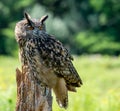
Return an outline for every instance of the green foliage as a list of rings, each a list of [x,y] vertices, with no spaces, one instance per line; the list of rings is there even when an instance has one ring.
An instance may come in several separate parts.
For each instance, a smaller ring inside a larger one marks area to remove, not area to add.
[[[68,0],[64,1],[66,0],[40,0],[42,1],[37,0],[38,3],[46,7],[46,9],[52,12],[53,12],[53,14],[58,16],[62,16],[68,12],[70,7],[68,4],[70,2]]]
[[[95,8],[96,11],[98,11],[102,9],[103,8],[103,4],[106,2],[103,0],[98,0],[100,1],[96,0],[90,0],[91,7],[92,5],[94,9]]]
[[[1,46],[0,44],[1,49],[0,47],[0,53],[5,54],[9,55],[7,54],[12,55],[13,55],[13,54],[17,49],[17,45],[15,39],[12,37],[14,37],[14,33],[11,27],[11,29],[9,28],[7,28],[2,30],[1,31],[2,38],[1,36],[0,40],[1,38],[0,42]]]
[[[120,33],[119,28],[120,30],[120,18],[119,14],[120,10],[120,5],[119,0],[65,0],[34,0],[22,0],[18,1],[14,0],[1,0],[0,3],[0,11],[2,15],[1,14],[0,21],[0,54],[8,54],[13,55],[17,48],[17,43],[15,42],[14,35],[14,31],[15,23],[20,20],[23,19],[23,12],[26,11],[30,13],[32,17],[36,18],[40,18],[43,15],[48,14],[49,18],[47,22],[47,29],[50,34],[52,34],[64,43],[64,45],[71,49],[73,53],[77,54],[86,53],[99,53],[104,54],[119,55],[120,53],[119,45],[120,41],[120,36],[119,38]],[[83,34],[83,30],[86,34],[84,35],[89,35],[89,39],[86,37],[76,37],[76,35],[82,36]],[[83,40],[83,43],[79,42],[75,43],[78,38]],[[90,42],[88,46],[87,45],[83,45],[84,43],[89,42],[90,38]],[[94,46],[90,46],[90,48],[86,48],[91,44]],[[101,41],[101,45],[100,43],[99,41]],[[94,45],[93,44],[94,41]]]
[[[78,34],[75,39],[76,47],[79,47],[78,52],[79,53],[95,53],[108,54],[112,55],[114,54],[116,55],[120,53],[120,46],[119,42],[114,42],[113,40],[113,36],[103,33],[98,33],[86,32],[82,32]]]
[[[76,93],[69,92],[69,106],[67,110],[68,111],[119,111],[120,107],[120,98],[119,100],[120,94],[120,86],[119,82],[120,78],[120,57],[112,57],[106,56],[95,55],[91,56],[85,56],[75,57],[74,64],[81,77],[83,81],[83,86],[80,88],[78,88]],[[15,68],[19,66],[20,65],[18,59],[9,57],[4,57],[0,56],[0,66],[0,111],[13,111],[15,110],[16,100],[16,91],[17,93],[16,87],[15,72]],[[63,109],[60,109],[56,102],[55,97],[53,94],[53,111],[67,111]]]
[[[17,48],[17,44],[15,40],[14,30],[16,22],[17,21],[23,18],[24,7],[28,6],[34,1],[30,0],[25,0],[27,1],[22,0],[18,1],[14,0],[1,0],[0,3],[0,11],[2,15],[1,14],[0,21],[0,54],[6,54],[13,55]]]

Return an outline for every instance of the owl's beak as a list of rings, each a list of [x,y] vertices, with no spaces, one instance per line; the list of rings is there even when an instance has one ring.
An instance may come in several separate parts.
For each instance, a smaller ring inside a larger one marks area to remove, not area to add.
[[[33,23],[30,16],[26,11],[24,14],[24,18],[25,17],[27,21],[30,26],[33,26]]]
[[[38,35],[39,31],[39,30],[35,28],[33,31],[33,35],[38,37],[39,33]]]

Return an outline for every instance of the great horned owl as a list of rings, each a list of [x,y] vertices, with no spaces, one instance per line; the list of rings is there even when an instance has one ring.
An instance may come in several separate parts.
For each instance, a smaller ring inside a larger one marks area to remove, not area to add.
[[[48,17],[47,15],[42,17],[40,20],[31,18],[28,13],[26,13],[24,14],[25,18],[26,19],[22,20],[16,24],[15,31],[16,39],[19,45],[20,51],[20,56],[22,64],[23,65],[28,65],[29,69],[34,73],[38,80],[42,81],[44,84],[53,90],[56,96],[56,99],[60,107],[66,108],[68,105],[68,91],[72,91],[74,92],[76,91],[75,87],[79,87],[82,85],[82,81],[73,65],[71,61],[73,60],[72,56],[70,55],[68,51],[62,44],[62,43],[55,38],[51,35],[46,32],[45,25],[45,21]]]

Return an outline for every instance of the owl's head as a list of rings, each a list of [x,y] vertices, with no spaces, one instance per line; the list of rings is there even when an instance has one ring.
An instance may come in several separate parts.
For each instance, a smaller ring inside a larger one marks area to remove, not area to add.
[[[48,15],[46,15],[42,17],[40,18],[42,19],[32,19],[29,14],[25,12],[24,15],[25,19],[20,21],[20,22],[17,23],[15,29],[15,33],[17,41],[19,41],[19,39],[21,39],[29,37],[37,37],[38,36],[40,32],[45,31],[46,31],[45,25],[45,21],[48,17]]]

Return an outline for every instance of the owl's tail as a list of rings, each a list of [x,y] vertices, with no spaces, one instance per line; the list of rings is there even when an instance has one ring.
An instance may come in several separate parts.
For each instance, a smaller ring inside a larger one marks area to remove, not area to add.
[[[56,96],[56,100],[59,106],[66,109],[68,105],[68,92],[65,81],[63,78],[58,78],[57,84],[56,85],[53,89],[54,92]]]

